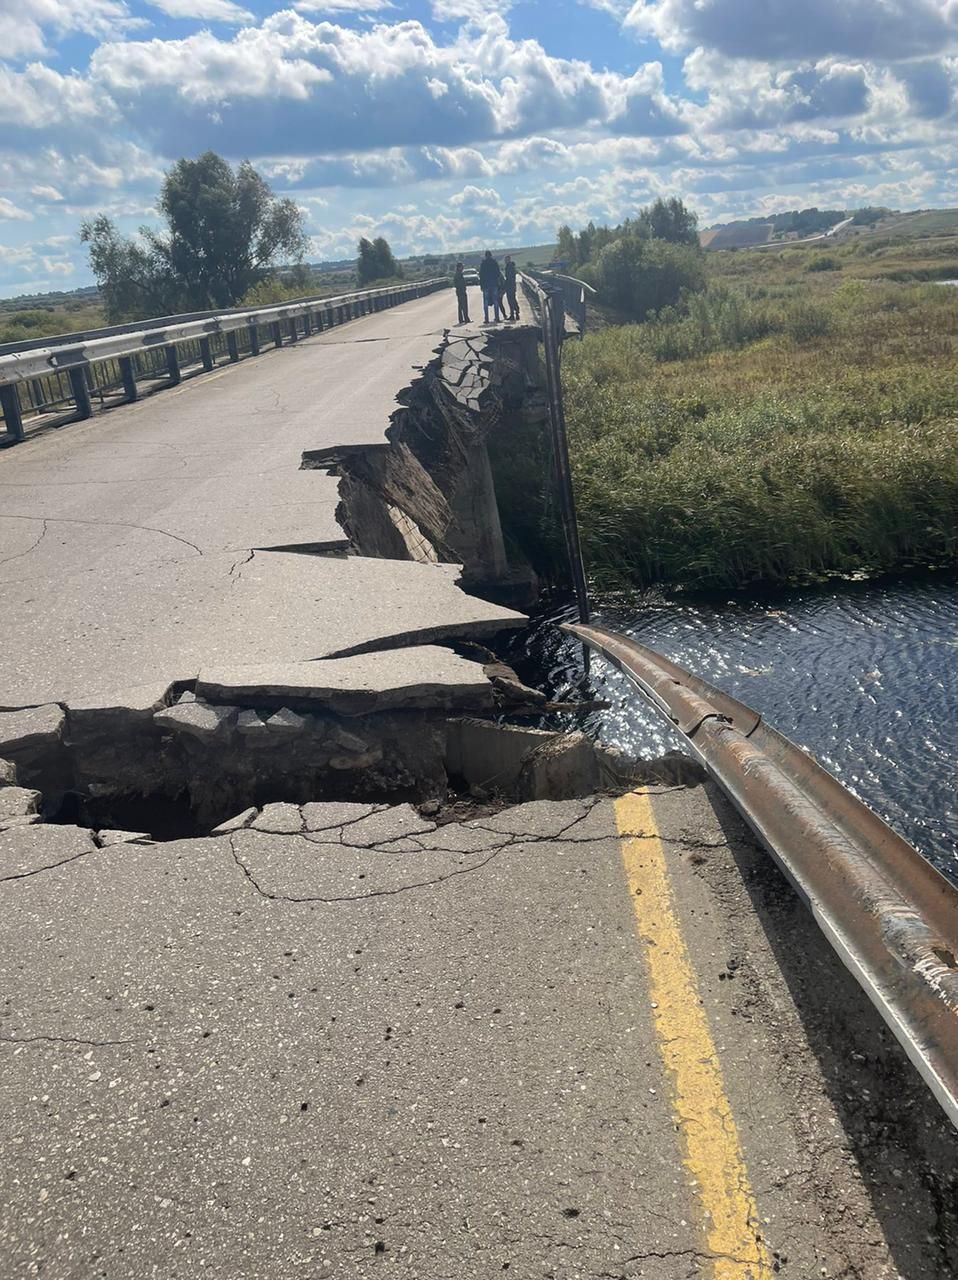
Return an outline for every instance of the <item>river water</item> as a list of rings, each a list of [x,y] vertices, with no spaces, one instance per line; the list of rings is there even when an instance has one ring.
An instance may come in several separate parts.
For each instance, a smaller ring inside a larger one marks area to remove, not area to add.
[[[728,600],[706,600],[651,592],[596,601],[593,620],[623,631],[756,708],[768,722],[802,746],[951,878],[958,882],[958,573],[890,581],[850,583]],[[612,702],[610,710],[593,713],[586,722],[605,742],[648,757],[682,745],[621,674],[594,656],[590,672],[593,696]],[[543,616],[525,638],[518,638],[507,658],[531,684],[546,677],[552,695],[584,691],[582,646],[559,632],[556,623],[574,618],[570,607]]]

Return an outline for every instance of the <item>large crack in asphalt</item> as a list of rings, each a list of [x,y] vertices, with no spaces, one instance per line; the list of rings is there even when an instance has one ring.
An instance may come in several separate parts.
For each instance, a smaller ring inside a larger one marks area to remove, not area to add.
[[[502,843],[468,865],[431,878],[385,889],[373,890],[359,894],[327,896],[321,895],[293,895],[267,890],[260,883],[237,849],[236,836],[243,833],[231,833],[227,836],[233,861],[260,897],[269,901],[289,903],[293,905],[314,904],[332,905],[340,903],[363,901],[381,897],[393,897],[405,893],[439,886],[449,881],[481,871],[508,850],[535,844],[577,843],[582,844],[598,843],[606,837],[594,837],[590,840],[564,841],[564,835],[581,821],[602,798],[593,798],[585,813],[580,813],[556,833],[540,834],[501,832],[477,823],[466,829],[481,830],[502,837]],[[286,840],[298,839],[312,845],[323,845],[354,853],[398,852],[385,847],[401,839],[415,840],[414,836],[398,837],[368,845],[352,845],[326,840],[310,839],[311,833],[282,833],[258,832],[263,835],[273,835]],[[443,853],[453,856],[470,856],[461,849],[431,845],[419,847],[421,853]]]

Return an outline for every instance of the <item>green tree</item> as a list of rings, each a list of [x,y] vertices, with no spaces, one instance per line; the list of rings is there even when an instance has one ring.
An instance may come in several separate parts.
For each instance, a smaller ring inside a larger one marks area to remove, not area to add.
[[[113,321],[174,313],[177,309],[177,289],[167,261],[148,238],[138,240],[120,235],[115,225],[107,215],[101,214],[81,225],[80,240],[88,244],[91,269],[97,280],[107,319]]]
[[[142,316],[153,311],[199,310],[233,306],[282,259],[300,261],[307,245],[301,210],[291,199],[277,199],[267,183],[247,160],[235,168],[211,151],[194,160],[180,159],[165,176],[158,205],[167,225],[162,231],[141,227],[139,241],[121,236],[110,219],[103,214],[81,226],[81,240],[90,245],[90,259],[111,319]]]
[[[699,244],[697,225],[698,219],[695,213],[687,209],[683,202],[677,197],[672,197],[665,201],[660,198],[640,212],[638,220],[640,230],[652,239],[663,240],[671,243],[695,246]]]
[[[706,283],[704,266],[700,250],[689,245],[671,243],[665,240],[630,235],[618,238],[602,249],[590,275],[605,300],[634,320],[643,320],[653,313],[679,304],[685,294],[702,290]]]
[[[396,261],[386,238],[378,237],[371,242],[366,238],[361,238],[358,245],[357,273],[359,284],[366,284],[377,280],[403,277],[402,269]]]
[[[572,267],[578,266],[578,258],[576,237],[569,225],[564,225],[559,228],[557,236],[557,242],[556,259]]]

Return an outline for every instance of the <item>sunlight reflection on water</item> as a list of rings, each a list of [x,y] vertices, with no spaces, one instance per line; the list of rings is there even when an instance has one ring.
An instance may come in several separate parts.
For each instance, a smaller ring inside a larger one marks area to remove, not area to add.
[[[595,602],[594,621],[622,630],[759,710],[771,724],[814,754],[822,764],[953,879],[958,877],[958,576],[932,575],[919,580],[877,583],[841,583],[831,587],[715,602],[650,593]],[[592,694],[613,704],[585,722],[606,742],[647,757],[682,745],[658,714],[646,707],[626,678],[600,659],[592,658]],[[552,693],[582,688],[582,646],[559,632],[555,624],[574,616],[566,607],[541,618],[526,637],[517,639],[509,658],[530,682],[546,680]]]

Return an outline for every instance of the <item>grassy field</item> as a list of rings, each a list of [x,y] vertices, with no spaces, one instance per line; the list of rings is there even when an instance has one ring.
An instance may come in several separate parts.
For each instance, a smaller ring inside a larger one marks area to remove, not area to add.
[[[709,253],[710,286],[685,309],[644,324],[608,327],[567,348],[563,365],[573,462],[586,555],[591,574],[604,586],[661,582],[707,590],[810,579],[828,573],[870,573],[958,561],[958,289],[924,282],[958,276],[958,234],[936,233],[902,240],[875,234],[838,246]]]

